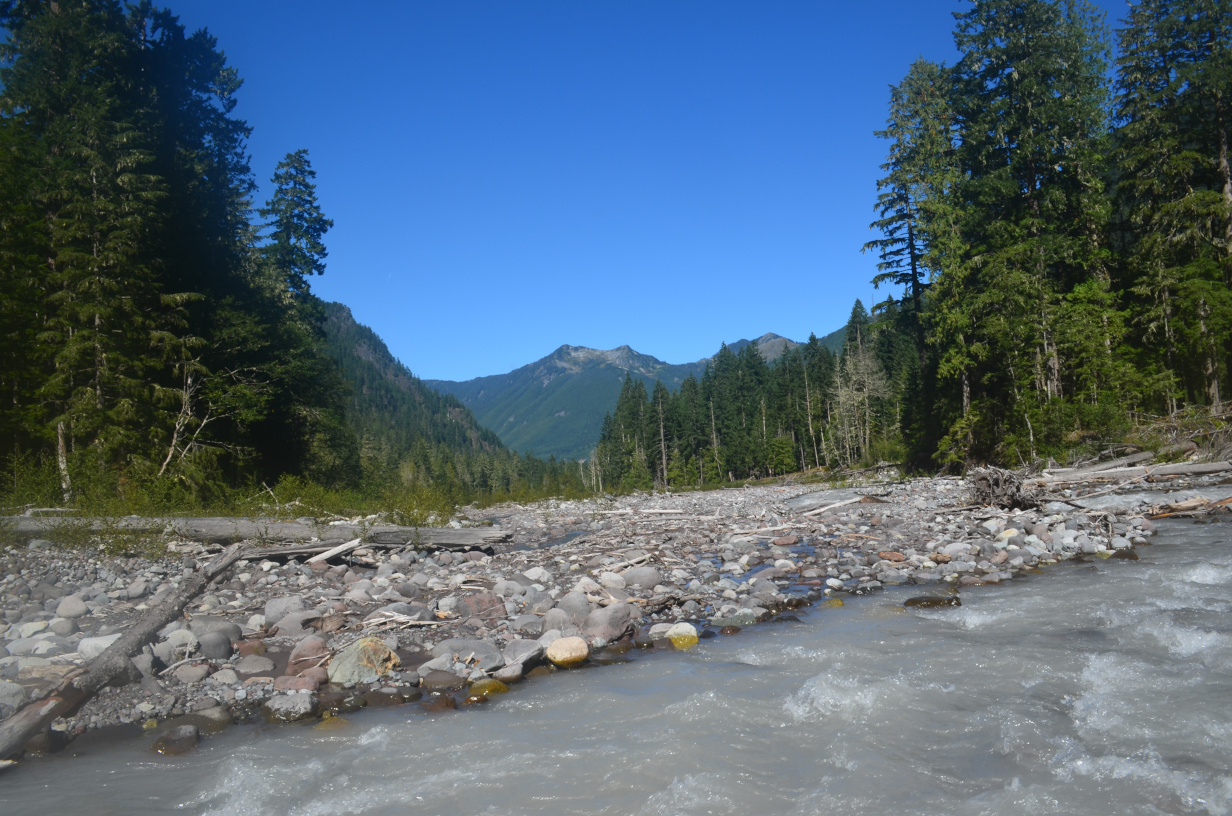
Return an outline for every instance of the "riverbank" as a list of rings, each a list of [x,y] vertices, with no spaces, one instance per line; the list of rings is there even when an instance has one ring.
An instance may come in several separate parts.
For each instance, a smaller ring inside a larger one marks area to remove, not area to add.
[[[1102,501],[1096,511],[1057,502],[1029,512],[970,507],[965,483],[954,479],[929,479],[820,492],[788,485],[681,494],[502,506],[461,513],[456,525],[497,525],[513,534],[510,542],[466,553],[355,549],[336,561],[312,564],[274,558],[240,563],[134,662],[133,683],[105,691],[55,726],[42,748],[59,747],[87,730],[132,723],[166,735],[163,751],[190,750],[199,738],[237,721],[332,718],[360,707],[412,704],[432,710],[479,704],[531,674],[612,658],[633,648],[688,649],[698,642],[820,601],[836,605],[848,593],[869,594],[887,586],[921,585],[929,603],[953,604],[951,588],[999,583],[1074,558],[1131,557],[1154,533],[1148,498]],[[210,555],[205,545],[178,540],[163,559],[108,559],[58,551],[44,542],[3,553],[4,658],[0,658],[0,707],[41,694],[105,645]]]

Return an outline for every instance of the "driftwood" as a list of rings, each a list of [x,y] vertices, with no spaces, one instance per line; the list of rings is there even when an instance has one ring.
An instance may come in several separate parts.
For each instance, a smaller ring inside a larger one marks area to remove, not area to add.
[[[976,504],[1006,508],[1029,509],[1039,505],[1041,497],[1025,487],[1022,477],[1012,471],[991,467],[974,469],[969,476],[971,499]]]
[[[1125,481],[1141,479],[1152,481],[1187,476],[1211,475],[1232,471],[1232,462],[1211,462],[1209,463],[1186,463],[1152,466],[1124,467],[1095,471],[1073,471],[1054,474],[1032,481],[1033,484],[1051,486],[1066,484],[1108,481]]]
[[[48,728],[53,720],[70,712],[114,680],[128,677],[132,667],[131,658],[153,639],[161,628],[179,616],[187,605],[215,579],[246,554],[246,544],[236,544],[220,554],[203,568],[184,579],[179,589],[157,607],[149,611],[81,672],[66,678],[52,694],[42,700],[31,703],[0,724],[0,760],[21,755],[28,740]]]
[[[306,563],[310,564],[328,560],[330,558],[345,554],[355,549],[359,548],[362,540],[357,538],[331,549],[311,557],[307,559]]]
[[[451,548],[475,547],[505,541],[513,535],[509,532],[492,528],[421,528],[390,525],[318,524],[305,520],[287,520],[252,518],[152,518],[128,517],[111,520],[93,520],[47,516],[32,517],[16,516],[7,518],[5,525],[19,537],[54,536],[57,527],[63,523],[75,527],[85,524],[100,532],[116,531],[176,536],[181,539],[214,544],[231,544],[243,541],[312,542],[321,544],[320,552],[358,537],[379,544],[404,546],[414,544]]]

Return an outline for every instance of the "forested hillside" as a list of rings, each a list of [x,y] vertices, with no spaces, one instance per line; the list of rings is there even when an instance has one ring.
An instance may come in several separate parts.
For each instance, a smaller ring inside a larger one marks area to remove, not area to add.
[[[911,461],[923,466],[992,460],[1015,464],[1056,453],[1085,439],[1116,439],[1142,418],[1188,409],[1223,414],[1232,348],[1232,173],[1227,156],[1232,103],[1232,4],[1225,0],[1146,0],[1133,4],[1116,36],[1119,56],[1111,63],[1112,35],[1101,13],[1087,2],[980,0],[956,16],[955,41],[962,58],[952,68],[920,59],[891,91],[888,127],[877,134],[889,145],[875,226],[883,235],[865,248],[881,257],[879,283],[902,288],[900,332],[913,339],[915,362],[900,396],[912,419],[900,428]]]
[[[626,373],[650,387],[658,379],[674,391],[691,375],[699,375],[711,358],[692,363],[670,364],[623,346],[608,351],[566,345],[544,358],[506,374],[482,377],[462,382],[428,380],[425,384],[454,396],[473,411],[481,423],[495,431],[510,449],[575,461],[590,456],[600,435],[604,415],[614,410]],[[734,351],[752,344],[768,362],[799,344],[769,332],[756,340],[740,340],[730,346]]]
[[[74,501],[82,495],[143,495],[168,505],[215,502],[231,489],[294,477],[336,488],[378,489],[427,483],[451,496],[560,486],[561,467],[509,453],[455,401],[432,393],[396,363],[376,336],[353,322],[344,308],[324,305],[311,291],[311,278],[326,271],[325,235],[333,224],[319,209],[308,152],[294,150],[274,169],[271,198],[259,209],[250,201],[255,185],[245,149],[250,128],[232,114],[241,82],[206,32],[189,33],[166,10],[102,0],[71,3],[0,3],[0,23],[9,34],[0,49],[0,292],[0,457],[12,468],[4,488],[34,501]]]

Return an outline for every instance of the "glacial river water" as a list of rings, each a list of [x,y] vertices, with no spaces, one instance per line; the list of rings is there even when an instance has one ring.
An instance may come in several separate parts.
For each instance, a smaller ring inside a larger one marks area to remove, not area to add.
[[[779,622],[704,641],[691,652],[646,655],[630,662],[533,679],[483,708],[428,715],[409,707],[362,712],[340,731],[291,726],[234,728],[204,741],[190,757],[159,758],[142,738],[88,744],[0,776],[0,813],[7,814],[432,814],[894,814],[1225,814],[1232,811],[1232,524],[1168,523],[1136,562],[1116,560],[1063,564],[1004,586],[963,590],[961,608],[904,610],[901,603],[922,587],[849,600],[843,608],[802,611],[798,622]]]

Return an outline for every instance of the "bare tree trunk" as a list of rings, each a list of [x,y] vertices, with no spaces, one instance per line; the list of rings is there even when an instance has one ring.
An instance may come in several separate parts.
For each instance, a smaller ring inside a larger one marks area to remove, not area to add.
[[[72,487],[67,465],[67,449],[65,437],[65,423],[61,420],[57,425],[57,463],[60,475],[63,495],[65,505],[72,501]]]
[[[1232,167],[1229,160],[1229,142],[1225,112],[1222,95],[1217,97],[1216,114],[1218,127],[1219,149],[1218,165],[1223,182],[1222,195],[1226,211],[1226,217],[1224,241],[1224,261],[1225,285],[1232,287]]]
[[[660,394],[659,405],[659,422],[662,472],[663,482],[665,489],[668,483],[668,466],[666,453],[664,420],[664,410],[662,402],[662,397]]]

